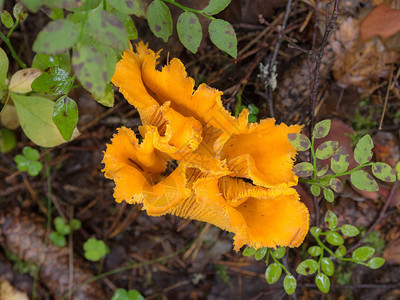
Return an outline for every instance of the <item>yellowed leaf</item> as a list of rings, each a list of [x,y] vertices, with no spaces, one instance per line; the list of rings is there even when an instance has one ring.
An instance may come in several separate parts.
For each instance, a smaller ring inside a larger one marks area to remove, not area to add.
[[[13,130],[17,129],[20,125],[18,117],[15,106],[13,105],[6,105],[3,109],[1,113],[0,120],[2,125],[11,130]]]
[[[31,68],[27,68],[29,69],[25,69],[17,71],[11,78],[9,84],[9,91],[21,94],[24,94],[32,91],[31,85],[34,80],[42,73],[39,69]]]

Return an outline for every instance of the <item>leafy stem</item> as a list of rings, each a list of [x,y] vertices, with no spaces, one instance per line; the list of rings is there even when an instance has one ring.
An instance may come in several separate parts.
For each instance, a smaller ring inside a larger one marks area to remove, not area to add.
[[[178,7],[187,12],[192,12],[203,16],[212,20],[216,19],[215,18],[207,14],[200,10],[195,9],[184,6],[178,3],[173,0],[161,0],[164,2],[172,4]]]
[[[18,18],[10,29],[7,35],[7,39],[9,39],[12,33],[16,27],[19,23]]]
[[[0,31],[0,38],[2,39],[9,49],[13,58],[17,61],[21,68],[25,69],[26,67],[27,69],[27,65],[20,59],[12,45],[9,38],[7,37]],[[11,33],[11,30],[10,31]]]
[[[267,253],[267,257],[268,259],[270,253],[272,258],[276,264],[280,265],[280,267],[284,270],[287,275],[290,275],[291,274],[281,262],[279,262],[273,254],[273,253],[270,248],[268,248]]]

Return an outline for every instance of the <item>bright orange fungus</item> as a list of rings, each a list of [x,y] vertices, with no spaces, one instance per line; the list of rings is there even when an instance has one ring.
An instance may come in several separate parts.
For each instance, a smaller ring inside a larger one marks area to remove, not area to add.
[[[122,59],[118,63],[112,81],[131,105],[138,109],[143,125],[138,128],[142,139],[140,143],[132,129],[121,127],[107,146],[103,160],[105,177],[115,180],[114,196],[117,202],[125,201],[130,204],[141,203],[149,215],[157,216],[169,213],[178,216],[207,222],[234,233],[234,249],[238,250],[245,244],[257,248],[283,246],[295,247],[300,245],[308,231],[309,213],[293,186],[297,184],[298,178],[291,172],[296,151],[287,138],[288,133],[300,133],[301,126],[275,125],[275,119],[266,119],[256,123],[248,123],[248,110],[244,109],[238,118],[234,118],[223,106],[221,100],[221,92],[202,83],[195,91],[193,78],[188,77],[184,66],[180,60],[175,58],[160,71],[156,69],[158,55],[141,42],[136,47],[136,52],[131,49],[124,52]]]

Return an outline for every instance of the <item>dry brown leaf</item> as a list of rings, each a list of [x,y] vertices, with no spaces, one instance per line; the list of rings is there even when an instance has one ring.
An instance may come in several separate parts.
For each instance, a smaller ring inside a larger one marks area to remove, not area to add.
[[[397,62],[400,53],[393,51],[388,51],[380,40],[376,38],[365,42],[360,39],[359,25],[359,21],[350,17],[343,22],[332,36],[330,44],[336,57],[332,70],[334,76],[337,81],[338,85],[344,88],[352,85],[357,87],[361,91],[368,90],[372,83],[379,81],[379,78],[384,78],[388,76],[391,64]]]
[[[373,0],[372,2],[372,6],[375,7],[380,5],[384,5],[390,8],[395,9],[400,9],[400,0]]]
[[[27,294],[19,291],[12,286],[11,285],[6,279],[2,278],[0,278],[0,300],[28,300],[28,298]]]
[[[365,41],[376,35],[378,35],[384,38],[388,38],[400,30],[400,10],[392,9],[384,5],[381,5],[372,10],[364,19],[361,23],[360,30],[361,34],[361,38]]]
[[[400,239],[397,239],[397,240],[389,244],[386,248],[384,252],[383,257],[388,261],[394,263],[400,264]]]

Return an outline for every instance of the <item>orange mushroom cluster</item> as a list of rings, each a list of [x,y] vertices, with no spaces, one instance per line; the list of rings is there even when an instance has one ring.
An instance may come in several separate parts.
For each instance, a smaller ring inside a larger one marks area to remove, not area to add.
[[[115,180],[114,196],[117,202],[125,201],[131,204],[141,203],[150,216],[160,216],[168,213],[178,216],[207,222],[234,233],[234,249],[238,250],[245,244],[257,248],[283,246],[295,247],[300,245],[308,231],[309,213],[293,186],[297,184],[297,177],[291,172],[296,151],[287,138],[287,134],[300,132],[301,126],[275,125],[275,119],[265,119],[258,123],[248,123],[248,112],[246,108],[236,119],[222,106],[221,92],[202,83],[195,91],[193,78],[188,77],[184,66],[179,59],[174,58],[159,72],[156,67],[159,55],[140,42],[136,47],[136,51],[127,50],[117,65],[112,81],[131,105],[137,109],[143,125],[139,127],[141,142],[130,128],[120,127],[108,145],[103,160],[105,177]]]

